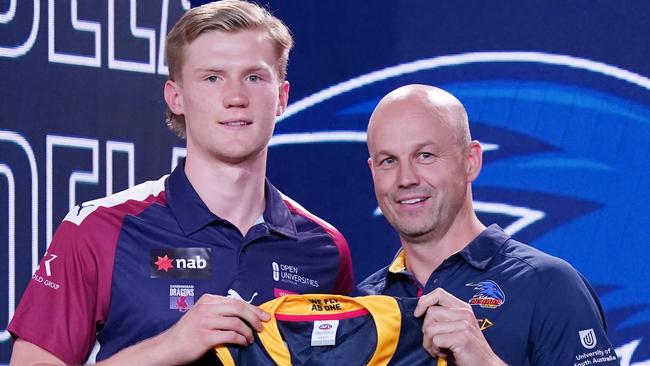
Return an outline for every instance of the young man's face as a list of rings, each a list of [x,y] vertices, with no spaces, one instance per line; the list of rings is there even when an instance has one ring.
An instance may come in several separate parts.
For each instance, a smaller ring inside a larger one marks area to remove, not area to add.
[[[184,49],[184,64],[181,70],[181,82],[168,81],[164,91],[167,102],[173,112],[185,116],[188,155],[209,161],[214,159],[231,164],[237,164],[253,160],[266,152],[267,145],[272,135],[276,116],[281,115],[287,105],[289,83],[280,81],[277,70],[278,57],[272,43],[263,31],[244,30],[236,32],[210,31],[202,34]]]
[[[371,156],[369,163],[371,168],[377,201],[385,217],[403,238],[408,238],[410,242],[424,242],[447,230],[456,217],[467,198],[468,180],[463,149],[459,145],[454,131],[448,124],[439,122],[440,116],[436,116],[416,102],[407,100],[391,104],[373,116],[372,126],[368,133],[368,143]]]

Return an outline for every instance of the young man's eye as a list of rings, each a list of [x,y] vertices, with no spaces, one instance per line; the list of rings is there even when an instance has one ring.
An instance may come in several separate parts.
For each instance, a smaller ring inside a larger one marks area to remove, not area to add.
[[[213,75],[206,78],[206,80],[210,82],[216,82],[218,79],[218,77]]]
[[[260,76],[258,75],[249,75],[248,78],[249,81],[256,82],[261,80]]]

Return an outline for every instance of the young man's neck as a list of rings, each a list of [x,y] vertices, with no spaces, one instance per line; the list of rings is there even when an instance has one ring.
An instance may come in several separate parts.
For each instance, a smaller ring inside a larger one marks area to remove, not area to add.
[[[440,234],[425,242],[409,242],[408,238],[402,238],[402,245],[404,249],[406,257],[406,267],[416,278],[423,285],[425,285],[432,273],[448,258],[464,248],[485,229],[485,226],[479,221],[470,204],[469,211],[465,210],[462,215],[455,220],[445,232]]]
[[[189,151],[185,164],[185,174],[195,190],[211,212],[223,219],[227,220],[237,227],[244,236],[263,213],[265,208],[265,200],[264,196],[266,164],[266,149],[254,158],[239,164],[230,164],[214,159],[206,159],[200,156],[191,155]]]

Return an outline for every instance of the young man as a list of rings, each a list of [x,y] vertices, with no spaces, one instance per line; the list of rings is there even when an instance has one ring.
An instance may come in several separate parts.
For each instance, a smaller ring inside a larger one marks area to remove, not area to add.
[[[246,344],[253,341],[253,331],[260,331],[269,315],[254,306],[286,293],[348,293],[353,285],[348,244],[338,231],[285,197],[265,179],[267,148],[277,118],[287,106],[289,83],[285,80],[287,60],[292,41],[287,27],[259,6],[242,1],[224,0],[189,10],[172,29],[166,42],[170,77],[164,88],[170,127],[187,138],[187,159],[168,176],[74,208],[59,227],[45,257],[23,297],[9,328],[16,338],[11,365],[48,364],[80,364],[89,359],[107,365],[177,365],[196,361],[217,344]]]
[[[595,293],[583,277],[567,263],[512,239],[496,225],[485,227],[478,219],[473,209],[471,183],[478,177],[482,163],[481,144],[471,140],[466,111],[457,99],[443,90],[423,85],[410,85],[392,91],[379,102],[370,119],[367,138],[370,157],[368,161],[372,174],[377,199],[384,216],[399,234],[402,248],[392,263],[364,280],[358,287],[363,294],[382,294],[400,297],[420,297],[414,316],[424,316],[423,332],[425,349],[434,357],[452,359],[456,365],[534,365],[566,365],[597,357],[599,365],[618,364],[615,353],[606,335],[603,313]]]

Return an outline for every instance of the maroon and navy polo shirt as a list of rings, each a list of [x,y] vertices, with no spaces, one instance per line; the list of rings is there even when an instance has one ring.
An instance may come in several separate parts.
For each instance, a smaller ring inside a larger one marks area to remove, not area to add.
[[[265,210],[261,219],[244,235],[231,223],[213,214],[201,200],[184,174],[183,163],[167,177],[144,183],[108,197],[85,203],[72,209],[57,229],[51,244],[28,286],[8,328],[11,333],[43,348],[70,364],[79,364],[88,360],[102,360],[126,347],[156,335],[170,327],[205,293],[234,297],[256,305],[285,294],[316,293],[348,294],[353,285],[350,253],[346,240],[336,229],[282,194],[267,181],[265,185]]]
[[[424,286],[407,270],[404,252],[400,251],[391,264],[375,273],[358,285],[358,295],[380,294],[401,297],[418,297],[439,288],[470,304],[486,339],[495,353],[509,365],[618,365],[617,355],[606,335],[605,318],[599,301],[593,289],[577,270],[565,261],[514,240],[496,225],[491,225],[461,251],[445,260],[431,275]]]

